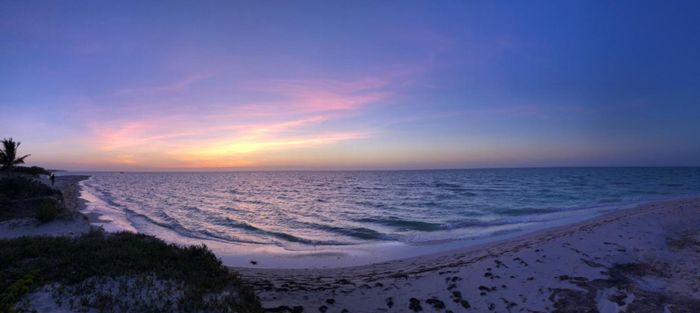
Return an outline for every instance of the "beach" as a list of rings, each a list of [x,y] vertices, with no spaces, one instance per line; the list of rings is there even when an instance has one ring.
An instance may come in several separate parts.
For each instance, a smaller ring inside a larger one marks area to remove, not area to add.
[[[421,256],[361,266],[329,268],[287,269],[258,268],[258,264],[229,268],[252,286],[267,312],[700,312],[700,271],[696,263],[700,256],[700,198],[682,198],[615,210],[600,216],[577,223],[543,229],[532,233],[439,253],[427,252]],[[66,206],[72,213],[49,223],[36,225],[25,221],[3,222],[0,231],[3,238],[40,235],[71,236],[85,233],[91,228],[90,223],[99,223],[98,215],[89,219],[78,211],[85,209],[80,190],[81,176],[64,176],[57,179],[57,186],[64,194]]]
[[[700,199],[682,199],[648,204],[613,212],[584,222],[540,231],[517,238],[449,252],[364,266],[332,269],[274,269],[232,268],[254,286],[264,307],[271,312],[434,312],[596,312],[700,312],[700,269],[697,265],[700,255]]]

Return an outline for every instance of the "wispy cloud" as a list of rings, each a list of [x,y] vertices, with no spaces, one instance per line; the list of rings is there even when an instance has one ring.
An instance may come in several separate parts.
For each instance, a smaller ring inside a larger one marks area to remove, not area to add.
[[[389,97],[393,94],[385,88],[390,84],[382,79],[372,77],[354,81],[320,80],[278,80],[250,83],[245,87],[254,91],[286,97],[282,102],[289,107],[306,112],[341,111],[356,109]]]
[[[212,74],[197,74],[186,78],[171,82],[159,85],[141,87],[123,88],[115,92],[115,95],[120,96],[129,96],[150,95],[166,93],[179,93],[188,90],[193,84],[213,76]]]

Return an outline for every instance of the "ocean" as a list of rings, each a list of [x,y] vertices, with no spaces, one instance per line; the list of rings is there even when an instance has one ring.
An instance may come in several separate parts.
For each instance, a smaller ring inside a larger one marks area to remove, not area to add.
[[[146,173],[93,172],[90,179],[83,182],[83,198],[88,201],[86,211],[101,215],[99,225],[110,231],[123,230],[151,234],[170,242],[182,244],[206,244],[229,265],[244,266],[253,260],[265,267],[347,266],[369,263],[445,250],[494,238],[503,238],[543,228],[582,220],[612,210],[652,201],[700,195],[700,168],[525,168],[518,169],[419,170],[413,171],[313,171]]]

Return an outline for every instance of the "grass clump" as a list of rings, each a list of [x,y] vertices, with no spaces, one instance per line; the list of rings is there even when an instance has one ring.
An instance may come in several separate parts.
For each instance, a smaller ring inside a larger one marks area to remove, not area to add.
[[[149,311],[156,312],[174,311],[185,312],[262,312],[256,296],[236,275],[232,273],[204,246],[192,246],[184,247],[166,243],[152,236],[129,233],[105,234],[100,231],[94,231],[79,237],[28,237],[9,240],[0,240],[0,291],[0,312],[8,311],[13,308],[21,292],[28,293],[42,286],[54,285],[62,292],[69,290],[71,306],[83,309],[96,309],[102,312]],[[165,294],[161,297],[164,303],[154,303],[150,300],[140,302],[133,299],[119,299],[124,295],[137,293],[149,288]],[[113,286],[112,292],[101,292],[99,286],[106,286],[110,281]]]
[[[32,289],[36,287],[36,272],[29,272],[7,286],[0,294],[0,312],[6,312],[11,311],[11,306],[22,298],[25,294],[29,293]]]

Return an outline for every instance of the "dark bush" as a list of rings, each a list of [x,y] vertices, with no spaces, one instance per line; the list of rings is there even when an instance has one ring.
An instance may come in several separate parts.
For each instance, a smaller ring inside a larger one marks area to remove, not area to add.
[[[50,175],[51,173],[50,171],[44,168],[37,166],[26,167],[24,166],[14,166],[12,170],[14,174],[15,173],[19,173],[33,176],[44,175]]]
[[[42,223],[45,223],[53,220],[61,213],[62,209],[59,202],[52,198],[44,198],[36,202],[36,211],[35,216],[38,221]]]
[[[4,177],[0,178],[0,198],[4,198],[8,200],[26,199],[27,198],[47,196],[57,196],[62,194],[59,191],[31,178],[23,176],[12,176],[10,177]]]
[[[61,192],[31,178],[23,176],[0,177],[0,220],[4,220],[16,218],[28,218],[33,217],[37,219],[41,222],[47,222],[56,218],[63,210],[63,198]]]

